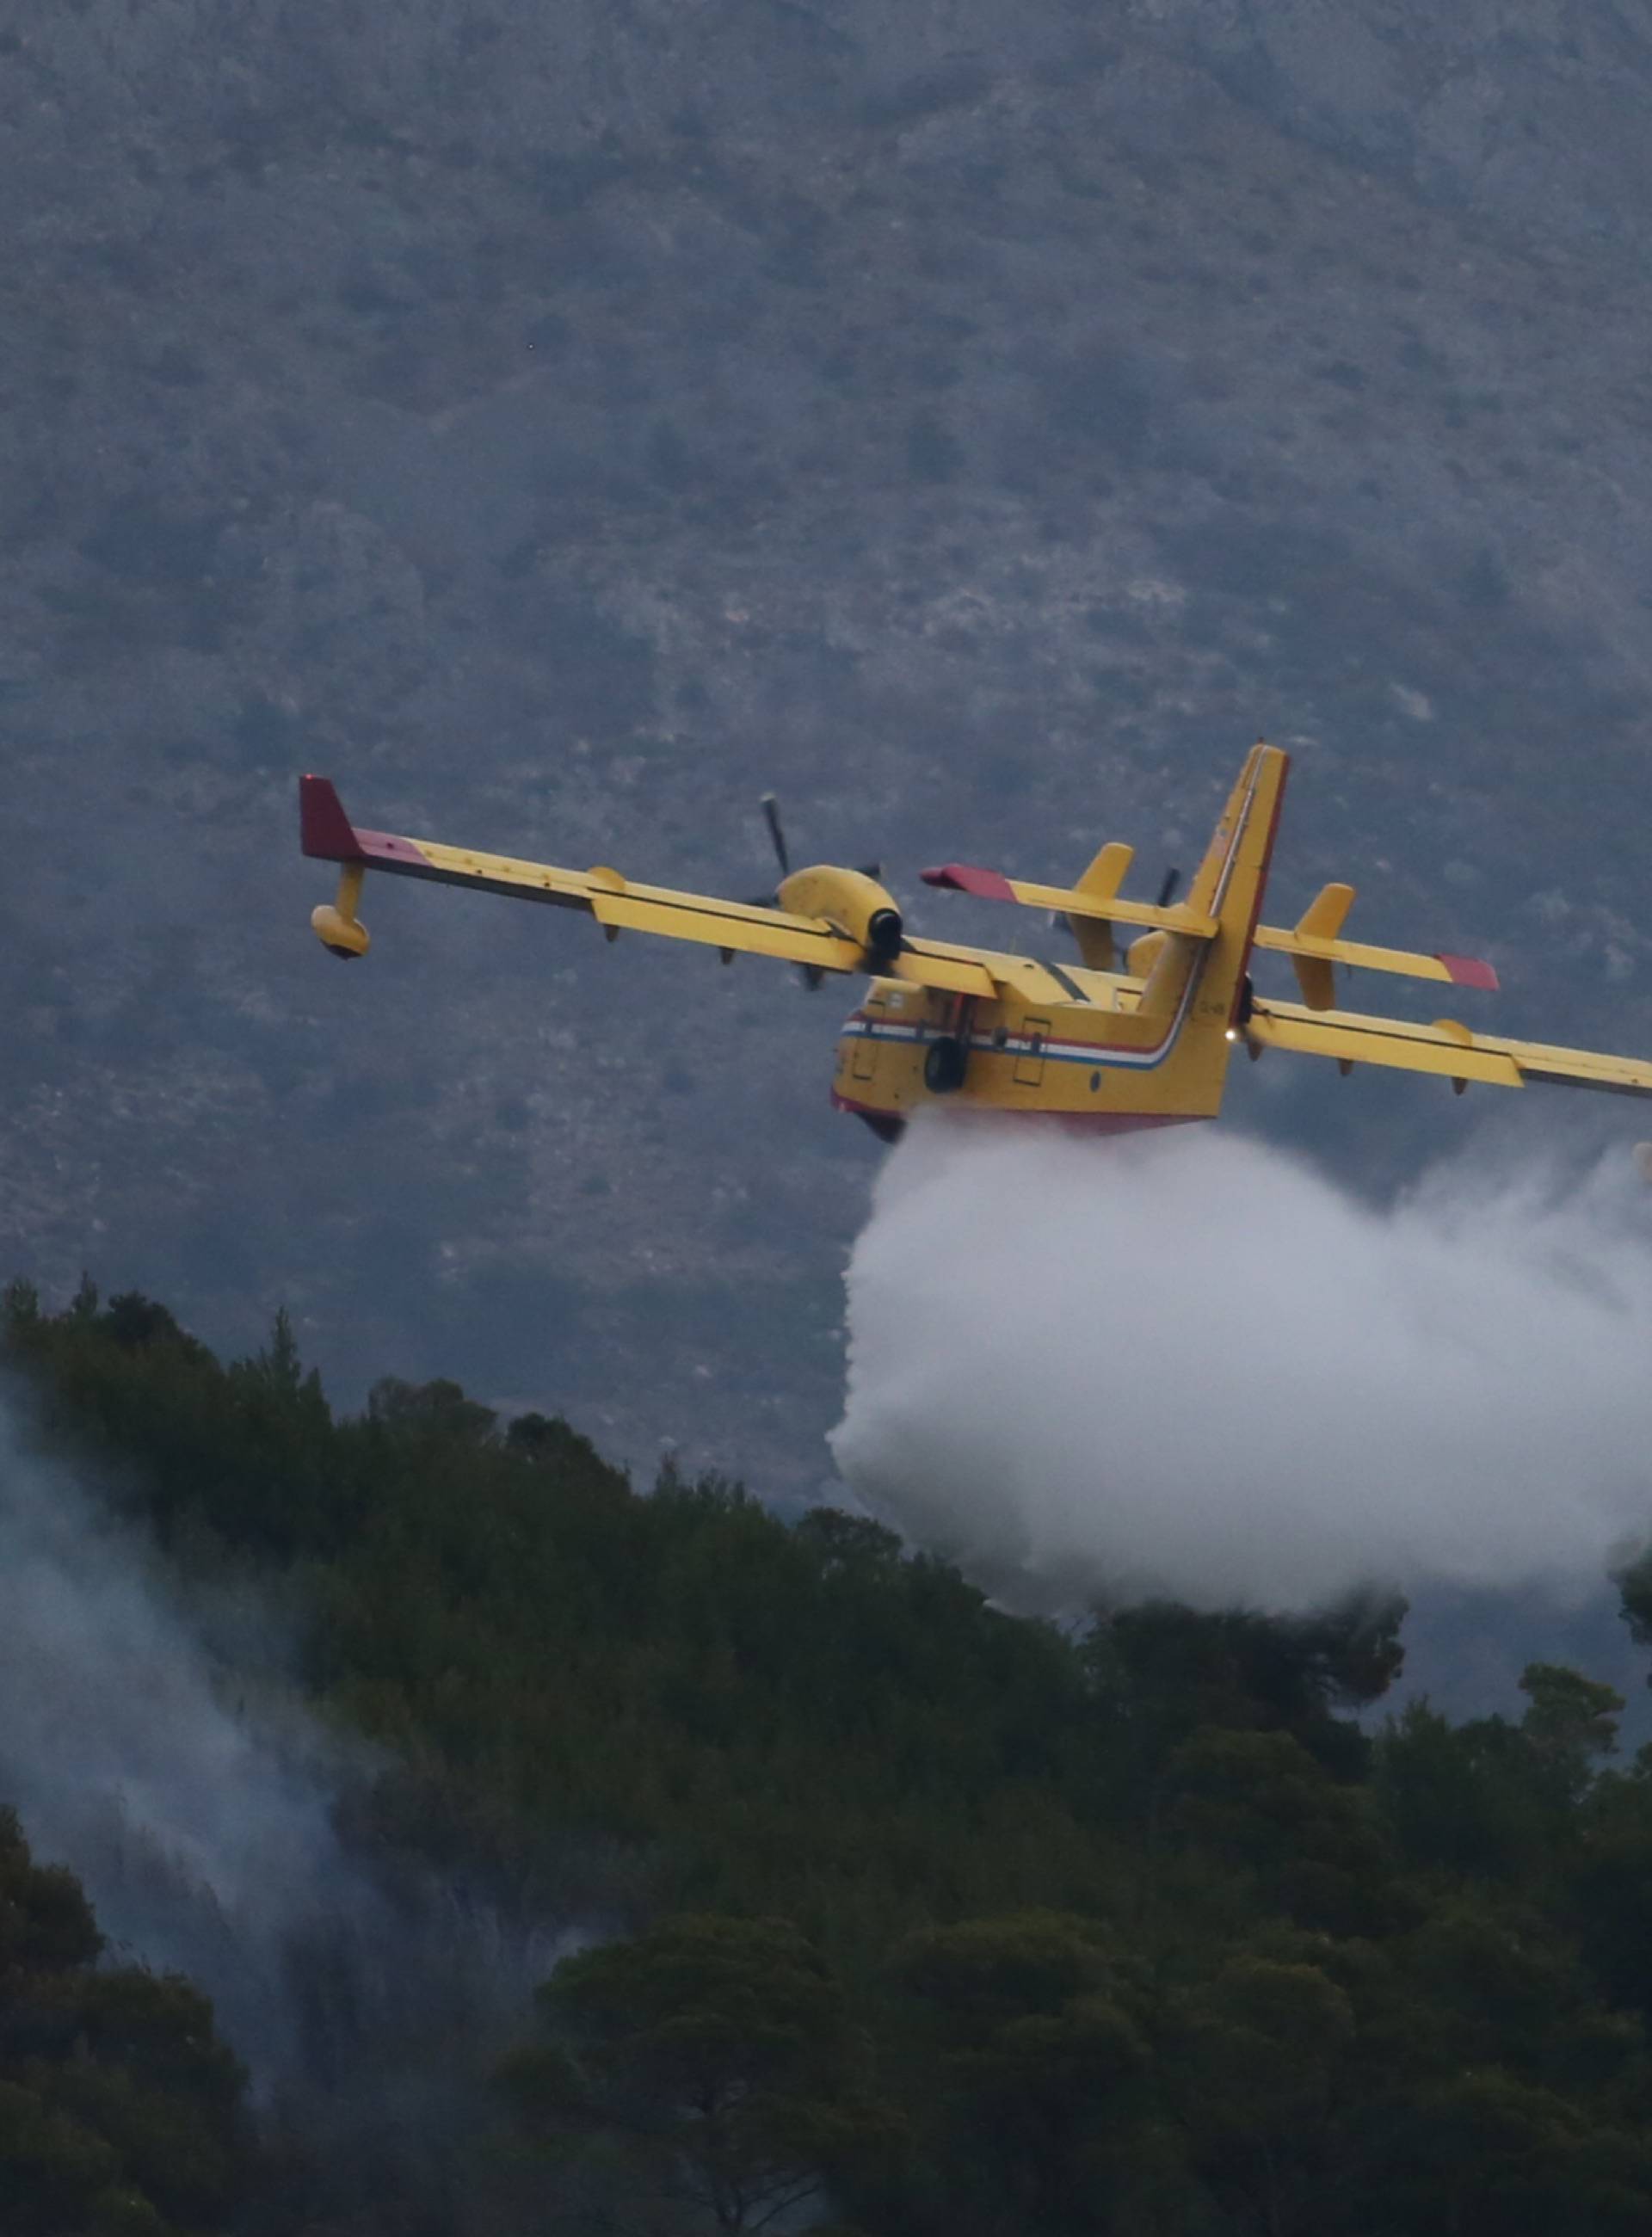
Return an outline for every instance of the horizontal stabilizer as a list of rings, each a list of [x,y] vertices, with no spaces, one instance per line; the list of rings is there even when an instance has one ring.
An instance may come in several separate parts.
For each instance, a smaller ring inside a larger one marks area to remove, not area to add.
[[[1204,940],[1215,938],[1217,920],[1184,905],[1163,907],[1120,900],[1113,894],[1087,886],[1062,888],[1030,881],[1008,879],[995,870],[953,862],[920,873],[923,881],[935,888],[967,892],[978,897],[1010,901],[1070,916],[1148,927]]]
[[[1477,959],[1442,954],[1424,954],[1310,934],[1259,925],[1253,936],[1255,947],[1285,954],[1292,959],[1305,1000],[1315,1010],[1333,1006],[1331,967],[1333,964],[1496,992],[1499,983],[1493,966]]]
[[[1019,898],[1014,884],[999,872],[981,867],[958,863],[951,863],[923,870],[920,874],[922,881],[935,888],[966,892],[981,898],[1014,901]]]
[[[1259,925],[1253,935],[1253,946],[1292,957],[1305,1004],[1316,1011],[1330,1009],[1335,1001],[1332,967],[1334,964],[1495,992],[1499,983],[1494,967],[1477,959],[1446,954],[1420,954],[1344,940],[1338,936],[1356,894],[1351,886],[1336,884],[1325,887],[1293,928]],[[1206,940],[1215,936],[1216,921],[1187,906],[1164,907],[1118,899],[1113,881],[1129,868],[1130,850],[1117,844],[1102,849],[1079,888],[1063,888],[1009,878],[992,868],[952,862],[920,874],[930,886],[1055,912],[1074,919],[1152,927]]]

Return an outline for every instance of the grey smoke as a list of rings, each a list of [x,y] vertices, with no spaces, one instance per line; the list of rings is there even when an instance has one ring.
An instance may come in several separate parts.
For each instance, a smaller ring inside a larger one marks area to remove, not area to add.
[[[1371,1209],[1296,1158],[1226,1131],[1192,1128],[1107,1144],[950,1118],[915,1126],[888,1162],[849,1270],[849,1369],[846,1411],[831,1442],[844,1478],[870,1508],[1016,1601],[1057,1607],[1162,1591],[1196,1605],[1303,1609],[1365,1584],[1544,1589],[1582,1597],[1652,1526],[1652,1195],[1622,1153],[1572,1180],[1536,1170],[1493,1176],[1465,1163],[1437,1171],[1388,1210]]]
[[[327,1737],[279,1667],[278,1627],[254,1593],[190,1589],[69,1468],[33,1450],[24,1409],[0,1403],[0,1801],[16,1805],[36,1856],[69,1864],[88,1890],[115,1960],[185,1972],[212,1997],[221,2031],[250,2068],[255,2095],[274,2124],[301,2135],[329,2209],[410,2181],[432,2188],[455,2135],[490,2118],[481,2082],[563,1949],[586,1937],[402,1856],[388,1858],[340,1833],[340,1811],[362,1797],[381,1765],[367,1750]]]
[[[18,1806],[37,1852],[68,1862],[83,1876],[111,1943],[147,1963],[203,1973],[217,2003],[279,2064],[287,2047],[267,2040],[274,2016],[259,1988],[284,1939],[349,1884],[330,1825],[327,1776],[314,1738],[289,1732],[285,1745],[254,1732],[219,1697],[211,1662],[141,1540],[86,1498],[68,1470],[25,1449],[11,1413],[0,1418],[0,1792]]]

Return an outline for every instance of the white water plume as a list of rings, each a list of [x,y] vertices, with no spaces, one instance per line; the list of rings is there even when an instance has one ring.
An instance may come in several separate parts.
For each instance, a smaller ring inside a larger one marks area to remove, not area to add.
[[[1622,1153],[1578,1181],[1530,1171],[1490,1178],[1464,1163],[1437,1171],[1390,1209],[1369,1208],[1293,1156],[1206,1127],[1105,1143],[949,1117],[915,1126],[888,1162],[848,1272],[850,1351],[846,1413],[831,1442],[843,1475],[869,1508],[1015,1603],[1059,1608],[1162,1592],[1201,1607],[1314,1607],[1364,1585],[1545,1586],[1581,1596],[1652,1529],[1652,1196]]]

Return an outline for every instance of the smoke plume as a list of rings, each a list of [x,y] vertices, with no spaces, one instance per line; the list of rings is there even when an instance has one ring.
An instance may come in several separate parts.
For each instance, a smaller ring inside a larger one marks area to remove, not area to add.
[[[1194,1605],[1304,1610],[1363,1586],[1547,1587],[1583,1594],[1652,1526],[1652,1197],[1622,1154],[1579,1181],[1530,1171],[1494,1180],[1464,1166],[1437,1172],[1388,1210],[1368,1208],[1293,1157],[1204,1127],[1102,1143],[951,1117],[914,1127],[887,1164],[849,1270],[849,1370],[845,1415],[831,1440],[840,1470],[868,1506],[1017,1604],[1057,1607],[1164,1592]]]
[[[32,1450],[15,1411],[0,1405],[0,1801],[14,1804],[37,1857],[69,1864],[87,1889],[115,1959],[185,1972],[212,1997],[221,2032],[250,2068],[255,2095],[274,2130],[302,2134],[320,2204],[340,2209],[413,2181],[433,2193],[454,2135],[487,2116],[481,2083],[493,2059],[521,2023],[532,1989],[578,1933],[508,1910],[449,1871],[439,1877],[413,1858],[365,1851],[339,1830],[380,1767],[367,1751],[328,1739],[280,1671],[280,1628],[254,1594],[190,1590],[64,1466]]]

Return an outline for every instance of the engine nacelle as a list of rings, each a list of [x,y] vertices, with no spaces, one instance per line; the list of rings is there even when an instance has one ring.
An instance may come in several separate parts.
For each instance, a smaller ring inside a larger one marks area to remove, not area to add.
[[[371,944],[367,927],[353,915],[346,915],[330,903],[318,907],[311,913],[311,926],[329,952],[341,960],[351,960],[367,954]]]
[[[803,868],[784,878],[776,895],[780,907],[794,914],[823,918],[866,951],[868,967],[875,971],[887,967],[900,954],[904,922],[893,896],[876,880],[863,871],[823,865]]]

